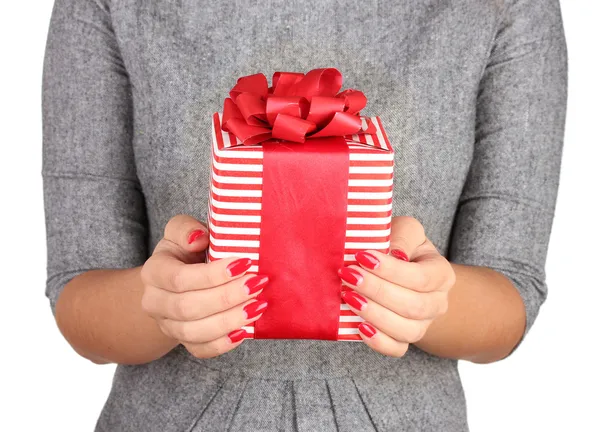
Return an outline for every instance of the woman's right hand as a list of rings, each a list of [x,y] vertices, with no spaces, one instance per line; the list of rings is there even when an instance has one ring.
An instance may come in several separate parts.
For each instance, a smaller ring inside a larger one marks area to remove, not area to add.
[[[142,308],[158,322],[159,327],[166,335],[182,344],[194,357],[207,358],[223,354],[238,346],[247,335],[241,327],[259,319],[267,306],[267,302],[254,299],[269,281],[266,276],[246,273],[251,264],[250,259],[232,257],[204,264],[205,251],[208,246],[208,229],[191,216],[179,215],[172,218],[165,227],[164,237],[157,245],[152,255],[143,266],[141,273],[144,289],[142,300]]]

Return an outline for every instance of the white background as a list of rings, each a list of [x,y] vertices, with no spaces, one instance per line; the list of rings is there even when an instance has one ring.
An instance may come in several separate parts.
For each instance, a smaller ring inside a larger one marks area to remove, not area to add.
[[[481,366],[463,363],[461,369],[468,400],[469,419],[472,432],[515,431],[600,431],[599,407],[600,401],[599,327],[597,322],[600,300],[599,268],[600,219],[597,208],[600,197],[600,76],[598,65],[600,34],[600,2],[593,0],[563,0],[563,13],[570,59],[570,75],[568,119],[559,199],[547,265],[547,276],[550,289],[549,297],[526,341],[512,357],[496,364]],[[57,332],[44,292],[45,274],[45,246],[41,175],[41,125],[40,92],[43,54],[52,1],[7,1],[0,3],[0,190],[0,287],[2,291],[0,311],[0,391],[2,398],[0,431],[91,431],[110,388],[114,366],[96,366],[77,356]]]

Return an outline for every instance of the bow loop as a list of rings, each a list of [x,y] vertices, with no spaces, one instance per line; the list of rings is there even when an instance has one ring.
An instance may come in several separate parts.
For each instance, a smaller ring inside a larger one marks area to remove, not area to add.
[[[361,91],[350,89],[340,92],[343,79],[341,74],[336,68],[312,69],[306,74],[290,72],[275,72],[272,79],[272,87],[268,88],[268,83],[264,74],[255,74],[239,78],[236,84],[230,92],[230,98],[225,99],[224,104],[222,126],[223,130],[232,133],[245,145],[253,145],[268,141],[279,140],[302,143],[305,139],[374,133],[367,120],[358,114],[366,105],[367,99]]]
[[[266,115],[268,123],[273,126],[276,118],[281,114],[285,114],[294,117],[306,119],[309,109],[309,102],[304,98],[296,96],[268,96],[266,104]]]
[[[255,94],[263,98],[267,96],[268,92],[268,85],[267,80],[265,75],[261,73],[239,78],[236,84],[230,92],[230,98],[235,102],[239,94],[244,93],[248,93]]]
[[[344,100],[345,107],[344,111],[350,114],[357,114],[365,107],[367,103],[367,99],[363,92],[356,90],[352,89],[348,89],[338,94],[337,97]]]
[[[293,91],[291,91],[296,84],[305,76],[301,73],[287,72],[274,72],[272,79],[272,87],[271,91],[273,95],[278,96],[293,95]]]

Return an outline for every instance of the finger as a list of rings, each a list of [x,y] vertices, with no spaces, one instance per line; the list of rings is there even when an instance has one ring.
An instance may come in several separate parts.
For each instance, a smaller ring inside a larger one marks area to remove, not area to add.
[[[355,257],[362,269],[394,284],[402,286],[409,289],[421,292],[425,292],[429,291],[430,274],[425,272],[422,266],[416,262],[406,262],[374,250],[356,252]]]
[[[200,358],[212,358],[227,353],[238,346],[248,337],[248,333],[243,329],[239,329],[231,332],[226,336],[222,336],[210,342],[196,344],[192,343],[184,343],[184,347],[195,357]]]
[[[423,293],[408,289],[390,282],[364,270],[357,266],[349,266],[341,269],[338,273],[344,285],[348,286],[364,296],[391,310],[395,313],[409,319],[420,320],[431,319],[441,314],[446,302],[447,294],[443,292],[429,292]]]
[[[400,342],[392,338],[376,328],[368,322],[364,322],[358,325],[359,333],[364,342],[372,349],[382,354],[394,357],[401,357],[405,355],[408,349],[409,345],[408,343]]]
[[[249,258],[230,257],[206,263],[185,264],[172,254],[166,251],[158,251],[150,257],[142,269],[142,278],[145,284],[155,286],[162,289],[178,293],[196,290],[216,287],[243,276],[253,263]]]
[[[150,286],[146,287],[142,300],[142,306],[147,313],[157,318],[166,318],[179,321],[192,321],[201,319],[222,311],[230,309],[258,296],[268,282],[268,277],[261,275],[249,274],[239,279],[231,281],[218,287],[177,293]]]
[[[397,258],[407,261],[411,261],[417,250],[427,239],[422,225],[416,218],[405,216],[401,216],[392,218],[390,242],[390,253]]]
[[[429,323],[429,320],[412,320],[401,316],[373,301],[359,294],[352,290],[348,290],[342,292],[342,298],[352,311],[397,341],[409,343],[413,343],[421,339],[424,335]]]
[[[218,338],[259,319],[267,306],[267,302],[259,300],[251,300],[244,304],[199,320],[193,321],[179,321],[167,319],[158,321],[163,331],[175,339],[185,343],[204,343]]]
[[[208,246],[209,238],[207,234],[208,230],[206,226],[194,218],[188,215],[177,215],[169,220],[165,227],[164,234],[164,239],[179,247],[182,251],[194,253],[205,250]]]

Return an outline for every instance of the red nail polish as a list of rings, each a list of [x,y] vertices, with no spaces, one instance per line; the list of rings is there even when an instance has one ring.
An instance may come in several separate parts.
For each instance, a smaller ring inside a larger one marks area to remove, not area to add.
[[[367,300],[356,292],[349,290],[345,290],[341,292],[341,296],[345,303],[346,303],[353,308],[361,311],[365,308],[367,304]]]
[[[252,261],[248,258],[241,258],[232,262],[227,266],[226,270],[230,277],[234,277],[239,275],[243,273],[249,269],[252,263]]]
[[[361,322],[358,326],[359,331],[363,334],[369,339],[373,337],[377,332],[377,330],[370,324],[366,322]]]
[[[234,344],[246,338],[248,334],[245,329],[240,329],[230,332],[228,335],[229,338],[231,343]]]
[[[403,261],[409,262],[409,259],[406,253],[401,250],[397,249],[393,249],[390,253],[392,256],[400,260],[404,260]]]
[[[254,302],[249,304],[244,307],[244,311],[246,315],[246,319],[250,320],[263,313],[267,306],[267,302],[265,301],[256,301]]]
[[[372,254],[364,251],[360,251],[355,254],[356,259],[358,263],[367,268],[372,270],[378,268],[380,264],[379,259]]]
[[[257,275],[245,281],[244,286],[248,295],[252,295],[261,289],[267,284],[269,280],[268,276],[261,275]]]
[[[188,238],[188,244],[191,244],[201,237],[205,234],[205,231],[203,230],[196,230],[192,232],[191,232]]]
[[[348,267],[344,267],[340,269],[339,268],[338,273],[339,277],[345,282],[352,285],[357,286],[362,283],[364,279],[362,275],[356,270]]]

